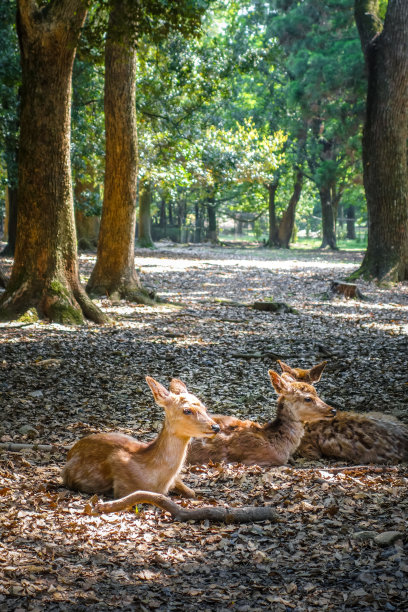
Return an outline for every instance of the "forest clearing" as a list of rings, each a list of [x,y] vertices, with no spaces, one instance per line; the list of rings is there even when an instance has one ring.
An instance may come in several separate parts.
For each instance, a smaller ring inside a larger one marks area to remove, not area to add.
[[[155,405],[144,376],[149,375],[167,386],[172,377],[180,378],[211,412],[227,414],[264,423],[275,416],[276,398],[267,370],[278,370],[277,359],[305,369],[326,359],[327,367],[317,387],[320,398],[338,409],[385,412],[408,424],[407,382],[408,284],[382,287],[365,281],[357,282],[364,299],[348,299],[331,294],[331,281],[344,279],[360,264],[363,253],[229,248],[161,243],[157,250],[136,249],[135,260],[144,286],[153,288],[163,301],[152,306],[102,299],[96,303],[113,320],[110,325],[65,326],[24,319],[1,324],[0,385],[2,412],[0,443],[55,444],[52,450],[25,449],[16,451],[0,449],[1,562],[0,607],[4,610],[237,610],[403,610],[408,606],[407,513],[408,465],[350,466],[338,461],[294,459],[286,466],[271,468],[226,464],[186,467],[182,479],[196,491],[196,499],[171,498],[190,509],[205,506],[270,506],[275,512],[274,520],[250,524],[180,523],[151,506],[96,517],[86,513],[90,495],[69,491],[62,486],[61,472],[69,446],[85,434],[116,430],[146,440],[153,438],[163,420],[162,409]],[[293,312],[262,312],[248,306],[254,302],[271,300],[288,304]],[[79,257],[81,279],[86,282],[96,258],[87,252]],[[3,259],[3,267],[8,274],[13,260]]]

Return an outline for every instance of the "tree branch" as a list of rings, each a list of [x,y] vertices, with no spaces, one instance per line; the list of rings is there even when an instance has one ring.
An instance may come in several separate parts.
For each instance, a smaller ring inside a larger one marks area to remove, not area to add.
[[[154,505],[170,513],[173,518],[181,522],[209,520],[211,522],[240,523],[266,521],[267,520],[276,521],[277,517],[276,513],[271,507],[252,506],[237,508],[212,507],[194,508],[196,509],[183,508],[165,496],[160,494],[144,491],[137,491],[123,498],[109,502],[98,502],[92,507],[86,506],[85,512],[89,513],[116,512],[133,506],[140,503],[145,503]]]

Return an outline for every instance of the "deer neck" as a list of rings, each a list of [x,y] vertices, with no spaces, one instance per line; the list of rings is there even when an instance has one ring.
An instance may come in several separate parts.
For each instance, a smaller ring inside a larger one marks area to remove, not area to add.
[[[175,433],[169,423],[166,420],[157,438],[151,442],[146,452],[148,459],[150,469],[160,472],[160,479],[164,481],[168,480],[170,485],[176,477],[183,466],[190,438],[189,436],[181,437]]]
[[[288,435],[291,438],[300,440],[304,432],[304,427],[300,419],[294,406],[282,396],[278,398],[277,409],[277,415],[274,420],[266,425],[266,431],[275,432],[279,431],[280,433]]]

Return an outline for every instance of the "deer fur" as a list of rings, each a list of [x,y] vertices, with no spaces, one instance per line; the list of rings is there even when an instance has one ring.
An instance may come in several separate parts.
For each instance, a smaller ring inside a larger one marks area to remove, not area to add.
[[[336,412],[332,407],[324,403],[318,396],[313,386],[306,383],[287,380],[270,369],[269,374],[274,390],[278,393],[277,416],[273,421],[262,426],[252,421],[240,421],[231,417],[216,416],[212,418],[221,426],[221,432],[215,439],[201,440],[193,440],[187,453],[187,462],[191,464],[199,464],[211,461],[239,462],[248,465],[258,464],[263,466],[280,465],[286,464],[290,456],[297,448],[303,435],[304,429],[302,421],[320,418],[333,418]]]
[[[93,434],[81,439],[70,449],[62,475],[64,484],[69,488],[89,493],[107,493],[112,490],[115,498],[125,496],[137,490],[150,491],[165,494],[174,486],[190,496],[195,494],[177,478],[184,462],[189,442],[192,436],[199,437],[213,436],[221,429],[208,414],[205,407],[196,396],[188,392],[186,386],[179,379],[172,379],[169,390],[147,375],[146,380],[157,404],[164,408],[165,416],[163,427],[157,438],[147,444],[118,432]]]
[[[323,420],[306,423],[305,432],[296,454],[310,459],[319,459],[324,458],[337,459],[360,464],[373,463],[397,463],[403,461],[408,461],[408,426],[394,418],[382,413],[373,412],[362,414],[346,411],[338,411],[336,417],[329,422]],[[279,362],[286,379],[299,380],[316,376],[316,370],[322,363],[309,370],[302,370],[298,368],[292,368],[283,362]],[[318,382],[320,375],[318,379],[314,378],[311,382]]]

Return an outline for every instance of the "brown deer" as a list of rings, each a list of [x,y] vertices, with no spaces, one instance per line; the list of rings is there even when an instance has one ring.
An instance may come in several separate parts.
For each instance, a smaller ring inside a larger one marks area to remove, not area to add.
[[[177,478],[184,462],[188,445],[191,437],[201,437],[214,436],[220,429],[219,425],[208,415],[205,407],[196,396],[188,392],[186,386],[179,379],[172,379],[168,390],[153,378],[145,376],[157,404],[165,409],[165,418],[163,426],[157,438],[147,444],[128,436],[117,432],[92,434],[78,441],[69,451],[66,464],[62,473],[64,484],[69,488],[89,493],[106,493],[112,490],[115,498],[125,496],[137,490],[150,491],[165,494],[174,486],[188,496],[193,496],[194,492]]]
[[[199,440],[193,440],[187,453],[187,463],[194,464],[206,463],[210,460],[218,462],[239,462],[248,465],[256,464],[266,466],[285,464],[298,446],[303,435],[304,429],[302,421],[312,421],[316,419],[333,418],[336,413],[335,409],[323,402],[318,396],[314,387],[306,383],[287,380],[270,369],[269,374],[273,386],[278,394],[277,415],[273,421],[262,426],[252,421],[240,421],[236,418],[231,425],[231,417],[214,416],[213,418],[221,427],[222,431],[215,439]]]
[[[334,419],[329,422],[320,420],[307,423],[305,427],[305,433],[295,454],[311,459],[332,458],[361,464],[370,463],[397,463],[403,461],[408,461],[408,426],[388,415],[381,413],[374,412],[362,414],[346,411],[339,411]],[[306,376],[311,382],[319,382],[323,367],[319,376],[315,378],[317,370],[323,363],[308,370],[293,368],[279,361],[281,368],[288,380],[304,380]]]
[[[321,378],[322,373],[327,363],[328,362],[324,361],[316,365],[309,369],[293,368],[281,361],[279,359],[278,362],[282,371],[282,376],[290,380],[302,381],[307,383],[312,384],[319,382]]]

